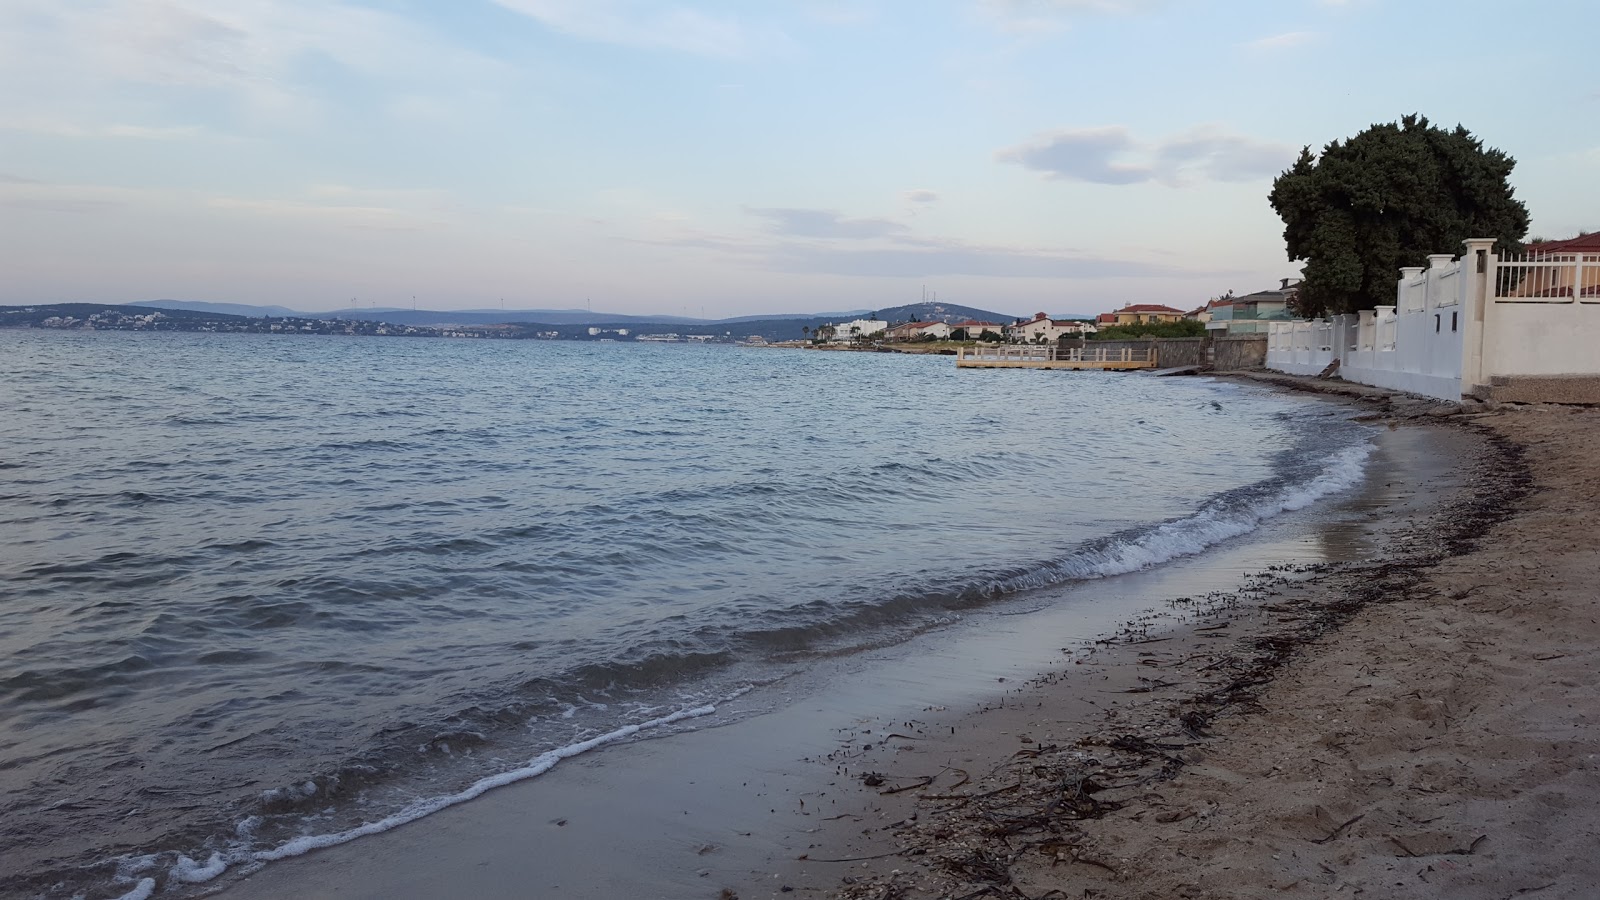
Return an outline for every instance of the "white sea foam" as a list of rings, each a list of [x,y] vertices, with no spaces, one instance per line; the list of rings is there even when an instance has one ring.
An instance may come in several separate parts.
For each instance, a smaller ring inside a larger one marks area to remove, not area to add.
[[[542,753],[522,767],[483,778],[457,793],[418,800],[390,816],[340,832],[300,837],[266,850],[241,850],[229,854],[213,853],[204,865],[182,855],[168,873],[172,879],[189,883],[201,883],[218,877],[234,864],[262,864],[349,842],[359,838],[387,831],[452,806],[469,801],[493,789],[540,776],[563,760],[633,736],[644,731],[714,714],[719,707],[714,704],[706,704],[645,721],[627,725],[589,739]],[[135,890],[119,900],[146,900],[154,889],[154,880],[145,878]],[[725,703],[746,693],[753,688],[747,686],[733,692],[719,702]]]
[[[1132,537],[1076,553],[1048,565],[998,581],[994,586],[1005,593],[1072,580],[1100,578],[1142,570],[1181,557],[1195,555],[1220,542],[1254,531],[1265,521],[1284,512],[1302,509],[1325,497],[1351,488],[1363,479],[1366,461],[1376,445],[1365,443],[1338,450],[1323,461],[1320,473],[1306,482],[1289,485],[1253,501],[1232,505],[1213,500],[1189,516],[1164,523]]]
[[[228,866],[221,853],[213,853],[203,865],[186,856],[181,854],[170,872],[171,877],[179,881],[190,883],[203,883],[221,875]]]
[[[133,889],[117,898],[115,900],[148,900],[154,892],[156,885],[155,879],[146,877],[140,880]]]

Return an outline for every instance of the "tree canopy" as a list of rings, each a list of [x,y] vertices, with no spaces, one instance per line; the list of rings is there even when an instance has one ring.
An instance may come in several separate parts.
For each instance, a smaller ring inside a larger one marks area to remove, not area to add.
[[[1110,325],[1099,329],[1095,334],[1089,335],[1090,340],[1122,340],[1146,337],[1165,338],[1175,338],[1204,336],[1206,325],[1196,320],[1185,319],[1171,322]]]
[[[1449,131],[1433,126],[1421,115],[1409,115],[1394,123],[1373,125],[1346,141],[1329,143],[1317,159],[1306,146],[1297,161],[1275,180],[1268,200],[1284,222],[1288,259],[1305,261],[1304,279],[1295,305],[1302,315],[1337,314],[1394,303],[1399,268],[1425,265],[1428,254],[1460,252],[1464,239],[1493,236],[1500,252],[1519,249],[1530,224],[1527,207],[1515,198],[1508,179],[1516,160],[1498,149],[1488,148],[1461,125]]]

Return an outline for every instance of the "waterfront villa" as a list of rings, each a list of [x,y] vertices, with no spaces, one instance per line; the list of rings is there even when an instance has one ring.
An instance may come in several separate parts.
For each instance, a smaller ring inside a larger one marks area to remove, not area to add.
[[[951,326],[943,322],[932,321],[928,322],[907,322],[885,330],[885,339],[892,341],[911,341],[925,339],[948,339],[951,334]]]
[[[985,331],[991,333],[997,338],[1003,338],[1006,328],[1005,324],[983,321],[967,320],[948,324],[952,334],[967,340],[978,340]]]
[[[1206,321],[1207,334],[1213,336],[1267,333],[1270,321],[1287,321],[1293,318],[1288,307],[1298,291],[1299,280],[1281,279],[1279,288],[1236,297],[1220,298],[1211,302],[1206,309],[1209,315]]]
[[[1097,324],[1104,325],[1150,324],[1181,321],[1186,315],[1182,310],[1159,304],[1131,304],[1113,312],[1097,316]]]
[[[1013,343],[1043,343],[1054,344],[1061,338],[1069,335],[1078,336],[1097,331],[1094,323],[1083,320],[1051,319],[1044,312],[1039,312],[1030,320],[1019,320],[1006,328],[1006,338]]]
[[[830,331],[830,340],[835,343],[847,343],[860,338],[866,338],[886,332],[890,327],[887,321],[871,319],[858,319],[843,323],[824,325],[819,328],[819,333],[826,329]]]

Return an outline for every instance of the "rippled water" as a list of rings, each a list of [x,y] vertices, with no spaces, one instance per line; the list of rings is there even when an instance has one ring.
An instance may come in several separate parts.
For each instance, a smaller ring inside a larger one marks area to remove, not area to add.
[[[1354,482],[1366,452],[1361,431],[1320,408],[1202,380],[1088,373],[956,371],[949,357],[767,351],[695,346],[0,331],[0,864],[13,894],[117,896],[145,877],[202,879],[226,865],[371,822],[524,765],[535,755],[678,714],[824,653],[845,652],[930,628],[963,607],[1034,586],[1131,570],[1197,551]]]

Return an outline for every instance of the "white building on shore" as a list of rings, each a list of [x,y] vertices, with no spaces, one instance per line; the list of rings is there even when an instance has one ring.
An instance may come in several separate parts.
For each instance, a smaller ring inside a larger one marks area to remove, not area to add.
[[[1094,333],[1097,329],[1093,322],[1082,320],[1058,320],[1050,318],[1044,312],[1039,312],[1030,320],[1021,320],[1006,328],[1006,338],[1013,343],[1055,344],[1063,336],[1078,336]]]
[[[880,335],[889,328],[889,322],[873,319],[858,319],[825,327],[833,327],[833,333],[832,342],[837,343],[848,343],[854,340],[868,338],[876,335]]]

